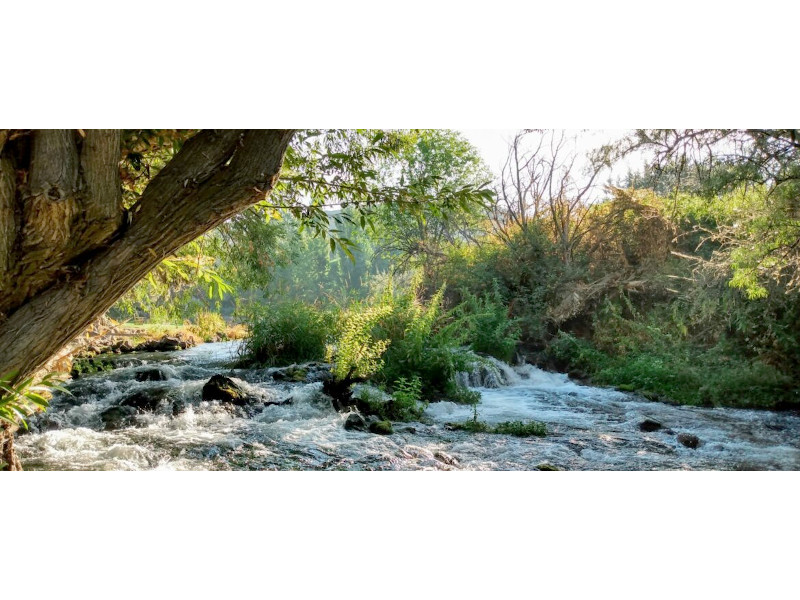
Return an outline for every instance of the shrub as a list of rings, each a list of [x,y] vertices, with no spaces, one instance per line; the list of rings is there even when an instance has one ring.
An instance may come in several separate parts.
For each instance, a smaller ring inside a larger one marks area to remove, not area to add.
[[[493,429],[493,433],[511,435],[518,437],[528,437],[533,436],[542,437],[546,436],[547,431],[545,423],[534,421],[526,422],[518,421],[510,421],[497,424]]]
[[[594,384],[611,385],[625,391],[637,392],[650,399],[690,405],[733,406],[744,408],[769,408],[778,405],[791,406],[800,404],[800,395],[790,376],[782,373],[774,367],[745,357],[723,343],[707,350],[691,346],[689,342],[664,343],[662,335],[657,333],[641,337],[620,335],[614,348],[618,355],[597,349],[592,342],[561,332],[549,345],[545,354],[561,369],[578,369],[589,375]]]
[[[340,333],[334,344],[328,347],[326,355],[328,361],[333,363],[332,374],[337,381],[343,381],[365,379],[380,369],[382,365],[381,357],[392,340],[382,339],[376,339],[373,334],[373,330],[381,319],[391,314],[391,306],[367,307],[359,304],[347,312],[340,321],[339,328]]]
[[[490,433],[490,427],[483,421],[470,420],[462,423],[448,423],[447,425],[449,429],[465,431],[472,433]]]
[[[425,304],[419,301],[413,291],[396,298],[392,297],[384,298],[384,302],[389,303],[392,309],[380,323],[376,331],[377,337],[391,341],[385,354],[383,365],[376,377],[380,380],[389,383],[405,377],[417,377],[421,384],[421,396],[427,400],[447,399],[454,389],[456,372],[470,370],[474,357],[470,351],[459,347],[458,335],[452,323],[448,327],[442,309],[443,287]]]
[[[422,416],[425,406],[420,404],[422,383],[418,375],[414,375],[409,378],[402,377],[394,382],[393,386],[392,400],[388,403],[392,414],[388,417],[392,420],[397,420],[406,421],[418,419]]]
[[[336,316],[333,312],[300,302],[288,302],[271,306],[254,317],[250,330],[250,337],[245,339],[241,351],[243,363],[270,366],[283,366],[298,362],[304,362],[325,359],[326,347],[336,323]]]
[[[458,384],[454,381],[448,382],[445,394],[447,400],[460,404],[476,405],[480,402],[481,396],[480,392],[476,390],[473,390]]]
[[[218,334],[224,334],[227,328],[227,324],[221,315],[208,311],[201,311],[196,314],[194,322],[190,327],[190,330],[207,342],[212,341],[218,338]]]
[[[463,301],[451,312],[456,321],[456,326],[462,338],[474,351],[490,355],[502,361],[511,362],[520,334],[520,330],[517,320],[509,318],[509,309],[500,292],[497,280],[494,280],[491,292],[483,296],[477,296],[464,289],[462,293]]]
[[[560,331],[547,347],[545,353],[546,357],[555,363],[558,368],[563,370],[574,369],[579,369],[589,374],[593,373],[604,366],[607,361],[607,356],[595,348],[591,342],[578,338],[571,334]]]
[[[477,407],[473,408],[473,419],[460,423],[448,423],[447,427],[453,430],[459,430],[474,433],[484,433],[508,435],[519,437],[532,437],[530,436],[542,437],[546,436],[547,431],[545,423],[534,421],[527,422],[519,421],[513,421],[501,422],[493,427],[482,421],[478,420]]]

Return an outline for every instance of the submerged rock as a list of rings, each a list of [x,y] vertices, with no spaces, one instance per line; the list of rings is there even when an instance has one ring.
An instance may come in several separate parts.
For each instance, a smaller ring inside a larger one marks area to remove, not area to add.
[[[649,418],[647,418],[639,424],[639,429],[644,432],[652,432],[657,431],[663,428],[663,425],[659,422]]]
[[[161,387],[146,388],[138,391],[123,399],[118,406],[127,407],[131,407],[143,412],[152,412],[156,410],[161,402],[167,400],[171,388],[160,386]]]
[[[287,381],[300,382],[305,381],[308,374],[308,369],[294,365],[277,370],[272,375],[273,379],[277,381]]]
[[[346,430],[367,431],[367,423],[361,415],[357,413],[352,413],[348,415],[348,416],[344,424],[344,429]]]
[[[290,397],[282,401],[264,401],[263,404],[265,407],[272,406],[279,406],[290,405],[294,404],[294,397]]]
[[[167,373],[163,369],[155,367],[143,370],[136,372],[135,377],[136,380],[141,382],[148,381],[164,381],[168,379]]]
[[[100,415],[105,430],[115,430],[131,425],[135,416],[138,412],[137,409],[131,406],[113,406],[103,411]]]
[[[433,453],[434,458],[439,461],[445,464],[452,466],[458,466],[458,461],[454,457],[442,451],[438,450]]]
[[[681,444],[687,447],[692,449],[696,449],[700,444],[700,440],[697,436],[693,434],[682,433],[677,435],[677,439]]]

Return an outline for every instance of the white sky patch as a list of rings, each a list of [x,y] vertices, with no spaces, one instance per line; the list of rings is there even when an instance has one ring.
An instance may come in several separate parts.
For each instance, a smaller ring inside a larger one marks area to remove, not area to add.
[[[521,129],[464,129],[460,131],[479,151],[490,169],[497,178],[506,160],[510,143],[514,136]],[[603,145],[619,140],[631,131],[623,129],[566,129],[567,137],[577,136],[577,152],[584,154]],[[610,171],[603,176],[602,183],[617,184],[630,171],[637,171],[643,168],[646,158],[641,152],[636,152],[617,162]]]

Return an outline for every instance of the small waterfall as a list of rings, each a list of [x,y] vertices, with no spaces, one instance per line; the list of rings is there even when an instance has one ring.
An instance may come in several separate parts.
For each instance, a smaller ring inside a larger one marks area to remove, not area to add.
[[[456,380],[458,384],[465,387],[494,389],[506,386],[518,384],[522,379],[512,366],[491,356],[480,357],[475,362],[472,370],[468,372],[460,372],[456,374]]]

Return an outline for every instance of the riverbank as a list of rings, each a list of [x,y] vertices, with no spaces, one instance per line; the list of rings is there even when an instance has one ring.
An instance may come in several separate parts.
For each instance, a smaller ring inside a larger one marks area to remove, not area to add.
[[[68,373],[74,378],[113,368],[114,356],[136,352],[167,352],[191,348],[200,344],[242,339],[247,335],[247,328],[240,324],[228,324],[220,320],[211,329],[203,324],[186,322],[181,325],[166,323],[140,323],[120,322],[104,317],[88,329],[59,355],[54,363],[49,366],[49,370]]]
[[[566,333],[561,333],[542,350],[528,354],[529,361],[548,371],[569,373],[570,377],[588,385],[608,386],[621,391],[636,393],[650,400],[676,405],[771,410],[800,410],[800,390],[795,379],[782,373],[773,367],[720,348],[703,349],[677,343],[657,348],[635,349],[619,354],[605,351],[590,339],[585,339]]]

